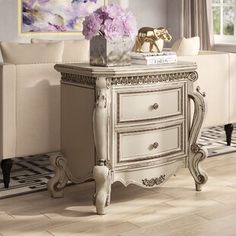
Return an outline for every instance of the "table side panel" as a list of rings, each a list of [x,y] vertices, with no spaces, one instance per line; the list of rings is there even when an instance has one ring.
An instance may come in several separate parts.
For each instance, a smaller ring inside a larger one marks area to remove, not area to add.
[[[62,102],[61,131],[61,151],[64,157],[66,158],[68,167],[72,175],[76,178],[84,178],[89,175],[92,176],[92,171],[95,164],[95,153],[93,131],[93,113],[95,97],[95,91],[91,89],[68,84],[62,84],[61,89]]]

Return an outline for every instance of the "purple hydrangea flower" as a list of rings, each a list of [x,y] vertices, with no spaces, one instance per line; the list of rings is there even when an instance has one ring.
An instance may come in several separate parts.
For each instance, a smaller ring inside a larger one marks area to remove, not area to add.
[[[131,12],[127,12],[123,9],[117,4],[112,4],[100,7],[91,14],[84,19],[83,24],[83,33],[86,39],[90,39],[98,34],[103,35],[106,39],[110,40],[115,38],[127,36],[131,37],[135,37],[137,30],[137,25],[136,20],[134,16]]]
[[[82,32],[86,39],[90,40],[93,37],[99,33],[100,26],[102,22],[98,15],[94,14],[90,14],[89,16],[86,16],[84,21],[83,22],[83,32]]]
[[[114,38],[118,38],[123,36],[124,35],[124,31],[123,22],[118,19],[107,19],[104,23],[104,29],[103,29],[105,37],[110,40],[112,40]]]
[[[124,34],[129,36],[132,37],[135,35],[137,35],[137,24],[136,19],[132,13],[130,12],[128,12],[125,16],[123,20],[124,32]]]
[[[88,1],[96,3],[98,1],[96,0],[72,0],[72,3],[76,2],[81,3],[87,3]]]
[[[24,0],[24,2],[22,3],[27,4],[31,9],[36,2],[40,5],[44,4],[50,1],[51,0]]]

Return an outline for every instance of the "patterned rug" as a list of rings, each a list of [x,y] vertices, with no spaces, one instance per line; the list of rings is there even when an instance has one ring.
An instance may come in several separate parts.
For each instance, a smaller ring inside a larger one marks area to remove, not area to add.
[[[11,174],[11,180],[9,189],[4,189],[3,187],[2,174],[0,169],[0,199],[39,191],[46,190],[48,181],[53,174],[52,169],[49,162],[49,155],[40,155],[32,156],[15,158]],[[226,146],[225,138],[225,134],[223,126],[217,126],[202,130],[202,135],[198,143],[202,145],[207,147],[209,153],[209,157],[220,155],[225,153],[236,152],[236,131],[233,132],[232,141],[231,146]]]
[[[208,157],[211,157],[223,154],[234,152],[236,152],[236,130],[234,130],[232,135],[231,146],[227,146],[226,143],[226,138],[224,128],[223,126],[213,126],[215,127],[206,128],[202,130],[201,136],[198,142],[201,145],[206,147],[208,151]]]
[[[11,172],[10,189],[4,189],[3,185],[1,169],[0,172],[0,199],[13,196],[30,193],[39,191],[46,190],[48,181],[53,174],[52,168],[49,162],[49,155],[37,155],[33,156],[14,158],[13,166]]]

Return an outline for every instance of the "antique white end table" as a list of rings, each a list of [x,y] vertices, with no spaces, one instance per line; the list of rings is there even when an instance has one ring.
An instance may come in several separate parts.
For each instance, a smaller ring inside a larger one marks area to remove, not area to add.
[[[193,91],[193,84],[197,79],[196,65],[192,63],[178,63],[158,66],[134,65],[122,67],[93,67],[86,64],[57,64],[54,68],[62,74],[61,85],[61,151],[62,155],[55,156],[52,160],[55,170],[55,174],[48,184],[52,197],[62,197],[64,188],[68,180],[78,184],[90,179],[95,179],[96,191],[94,198],[94,202],[98,214],[105,214],[105,208],[110,202],[111,183],[119,181],[125,185],[134,184],[147,188],[151,188],[162,184],[181,167],[188,167],[195,181],[197,191],[201,190],[201,186],[207,182],[207,175],[199,166],[199,162],[207,157],[207,152],[196,143],[204,117],[205,109],[204,101],[200,93]],[[193,103],[194,111],[191,115],[190,106],[190,99]]]

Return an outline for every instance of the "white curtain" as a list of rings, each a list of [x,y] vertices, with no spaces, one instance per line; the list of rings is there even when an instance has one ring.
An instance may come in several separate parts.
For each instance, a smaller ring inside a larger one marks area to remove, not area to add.
[[[200,41],[201,49],[204,50],[209,50],[212,48],[213,42],[213,38],[212,17],[212,3],[211,5],[212,0],[182,0],[182,26],[181,28],[182,32],[181,32],[183,37],[191,37],[198,36],[200,37]]]

